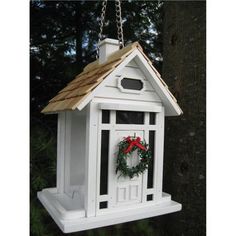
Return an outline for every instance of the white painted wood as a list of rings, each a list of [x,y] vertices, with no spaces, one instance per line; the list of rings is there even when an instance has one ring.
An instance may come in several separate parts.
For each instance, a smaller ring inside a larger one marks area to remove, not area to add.
[[[114,138],[111,138],[115,136],[115,124],[116,120],[115,115],[115,111],[110,111],[110,125],[109,129],[110,131],[109,150],[109,159],[108,178],[108,192],[109,196],[108,207],[109,208],[113,207],[115,205],[115,201],[116,199],[114,195],[114,187],[116,176],[115,169],[116,171],[116,161],[114,156],[112,155],[114,146],[116,145],[115,142]],[[100,126],[102,130],[103,128],[102,123]]]
[[[119,79],[123,78],[124,77],[120,75],[116,75],[114,79],[110,79],[105,86],[106,87],[112,87],[119,88]],[[150,82],[144,78],[141,78],[144,84],[144,91],[146,91],[155,92],[155,91]],[[135,79],[137,78],[133,76],[132,78],[136,78]],[[128,92],[126,91],[126,93],[130,93]],[[125,90],[122,91],[125,92]]]
[[[139,66],[139,67],[143,72],[154,88],[157,93],[160,97],[165,107],[166,112],[165,115],[168,116],[174,116],[182,114],[182,111],[178,104],[175,102],[165,87],[162,83],[158,78],[158,76],[157,76],[141,53],[142,52],[137,51],[137,56],[135,57],[135,61]]]
[[[109,56],[110,55],[116,51],[120,50],[119,49],[120,43],[119,45],[119,40],[111,39],[107,38],[103,40],[98,44],[99,48],[99,62],[100,64],[105,63],[107,59]]]
[[[155,194],[155,189],[153,188],[150,188],[146,189],[146,195]]]
[[[161,199],[162,195],[163,174],[163,166],[164,146],[164,127],[165,111],[164,106],[162,112],[156,114],[156,123],[158,126],[158,128],[155,137],[155,150],[156,156],[154,169],[155,173],[154,178],[154,186],[156,186],[156,194],[154,199],[158,201],[159,200]]]
[[[147,177],[148,171],[146,171],[143,173],[142,190],[142,203],[146,203],[147,187]],[[148,130],[149,122],[149,112],[146,112],[145,114],[144,121],[144,125],[146,126],[144,130],[144,139],[148,144],[149,142],[149,128]]]
[[[119,64],[119,66],[110,73],[94,90],[81,102],[77,108],[78,110],[82,110],[93,98],[97,96],[97,94],[102,92],[103,88],[110,79],[115,77],[137,54],[137,51],[139,50],[134,50],[131,54],[127,56],[125,60]]]
[[[110,99],[104,98],[93,98],[93,102],[99,103],[103,103],[120,104],[124,105],[141,106],[143,107],[148,106],[162,106],[161,102],[148,102],[148,103],[144,101],[137,101],[127,100],[123,100],[111,98]]]
[[[106,86],[107,87],[104,87],[100,94],[99,92],[95,97],[102,98],[115,99],[113,98],[124,100],[142,101],[151,102],[162,102],[156,93],[157,92],[148,91],[144,91],[140,94],[128,93],[129,92],[121,93],[119,89],[114,87],[110,87]]]
[[[118,103],[100,103],[99,106],[100,109],[109,110],[117,110],[130,111],[134,111],[151,112],[160,112],[162,108],[161,106],[155,105],[151,106],[147,105],[146,106],[138,105],[134,105]]]
[[[84,185],[85,173],[85,152],[86,142],[85,144],[86,138],[86,120],[85,111],[80,111],[80,113],[78,110],[71,112],[71,148],[70,155],[71,153],[70,162],[70,185],[73,186],[80,185]]]
[[[141,78],[137,79],[138,78],[134,76],[132,77],[128,77],[129,79],[138,80],[142,83],[142,87],[143,86],[141,90],[137,90],[127,89],[122,86],[121,83],[122,80],[128,76],[124,76],[122,72],[122,76],[119,77],[117,81],[118,83],[118,85],[117,86],[122,93],[133,94],[131,93],[136,94],[142,94],[143,92],[143,91],[147,90],[146,88],[144,79]]]
[[[142,175],[136,176],[135,177],[131,179],[128,177],[124,177],[120,176],[119,178],[120,173],[116,173],[118,174],[116,175],[113,173],[111,177],[114,181],[113,186],[113,198],[115,199],[113,207],[118,207],[122,205],[138,204],[141,203],[142,183]],[[121,130],[115,129],[114,135],[110,138],[114,141],[111,141],[115,144],[111,147],[111,155],[110,159],[115,161],[117,157],[118,147],[118,143],[123,140],[124,137],[130,136],[134,135],[135,132],[137,136],[139,136],[143,140],[144,136],[144,132],[143,130],[141,131],[135,130],[131,132],[127,126],[128,130]],[[138,158],[137,153],[132,153],[131,157],[127,159],[127,162],[130,167],[137,165],[139,161]]]
[[[148,130],[157,130],[158,125],[147,125],[143,124],[145,125],[128,124],[116,124],[115,127],[116,130],[128,130],[134,133],[135,130],[139,131]],[[101,125],[102,129],[108,130],[110,129],[110,125],[108,124],[103,124]]]
[[[65,177],[65,189],[64,191],[68,194],[70,194],[70,166],[71,148],[71,113],[72,112],[69,111],[65,112],[65,119],[66,123],[65,128]]]
[[[99,210],[99,205],[101,201],[103,201],[103,197],[107,197],[110,195],[100,195],[100,184],[101,166],[101,135],[102,131],[101,128],[102,116],[102,112],[100,109],[98,112],[98,130],[97,137],[98,135],[97,150],[97,167],[96,174],[97,172],[96,181],[96,204],[96,213],[95,211],[96,217]],[[104,200],[104,201],[108,201],[108,199]],[[95,104],[97,105],[98,104],[94,103]]]
[[[77,108],[81,110],[95,97],[99,97],[103,98],[105,97],[109,98],[130,99],[128,96],[122,98],[119,92],[116,91],[115,88],[109,88],[111,89],[104,88],[109,80],[117,76],[122,74],[121,72],[128,63],[134,59],[136,63],[144,74],[147,79],[152,85],[155,90],[157,98],[160,98],[165,107],[166,112],[165,113],[166,116],[173,116],[183,114],[181,109],[171,96],[167,89],[160,80],[146,60],[139,50],[135,49],[131,54],[126,57],[121,64],[115,68],[95,89],[83,100]],[[138,99],[134,97],[132,99],[137,100],[144,101],[147,99]],[[153,101],[152,99],[148,99],[146,100]],[[132,95],[134,94],[130,94],[130,96]]]
[[[58,193],[63,193],[64,191],[64,170],[65,152],[65,112],[62,112],[58,114],[58,122],[57,141],[57,182],[57,189]]]
[[[100,196],[98,196],[98,203],[100,202],[103,202],[103,201],[109,201],[109,198],[110,196],[107,194],[106,195],[100,195]],[[99,207],[98,210],[99,210]],[[98,205],[100,205],[98,204]]]
[[[39,194],[45,196],[43,197],[47,200],[47,204],[51,205],[57,211],[58,217],[59,218],[63,220],[70,220],[74,219],[83,218],[85,217],[85,211],[83,207],[78,200],[79,199],[72,199],[65,194],[64,193],[60,194],[53,192],[56,190],[53,188],[47,188],[49,189],[45,189],[41,192],[37,192],[39,197]]]
[[[98,107],[92,102],[88,105],[87,112],[87,116],[86,114],[87,119],[86,126],[86,162],[85,169],[86,167],[85,176],[85,202],[86,216],[88,217],[95,216],[96,206],[96,181],[97,175],[96,177],[97,167],[97,145],[98,123]]]
[[[178,211],[180,211],[182,207],[179,203],[175,202],[170,199],[170,195],[163,193],[165,197],[163,202],[155,203],[154,202],[144,205],[140,204],[133,207],[128,206],[124,206],[126,210],[122,209],[113,209],[113,211],[103,211],[103,214],[96,217],[83,217],[73,218],[73,211],[70,219],[65,220],[58,209],[59,205],[51,204],[47,194],[44,192],[38,192],[38,197],[41,202],[47,210],[51,216],[60,228],[64,233],[69,233],[95,228],[126,222],[142,219],[155,216],[166,214]],[[53,201],[54,198],[50,199]]]
[[[126,66],[127,67],[134,68],[138,68],[138,66],[134,60],[130,61]]]

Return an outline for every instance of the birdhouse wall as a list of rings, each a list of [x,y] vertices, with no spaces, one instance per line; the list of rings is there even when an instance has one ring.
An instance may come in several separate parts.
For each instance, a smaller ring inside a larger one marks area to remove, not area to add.
[[[86,117],[84,111],[80,112],[78,111],[68,112],[59,113],[58,118],[58,146],[57,169],[57,186],[58,192],[65,192],[69,195],[72,195],[75,191],[82,194],[84,190],[85,166],[85,150],[86,128]]]
[[[76,111],[72,112],[71,113],[71,147],[70,174],[70,185],[73,186],[80,185],[84,185],[85,165],[85,146],[86,124],[86,118],[84,114],[79,114],[82,112]]]
[[[135,61],[135,59],[134,59],[129,63],[118,73],[117,73],[115,77],[107,81],[107,82],[104,88],[94,97],[101,98],[106,98],[119,99],[126,100],[143,101],[151,103],[161,103],[161,99],[160,98],[149,81],[147,79],[144,74],[140,69]],[[123,89],[122,88],[120,84],[120,82],[122,78],[129,78],[139,80],[141,80],[143,84],[143,88],[142,91],[134,91]]]

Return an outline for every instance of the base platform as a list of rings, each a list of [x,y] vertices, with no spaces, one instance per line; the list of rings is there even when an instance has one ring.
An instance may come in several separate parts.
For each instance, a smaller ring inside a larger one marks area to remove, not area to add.
[[[70,233],[80,231],[112,225],[127,222],[138,220],[161,215],[167,214],[181,210],[182,206],[181,204],[171,200],[171,196],[167,193],[163,193],[163,200],[157,203],[153,203],[145,205],[141,204],[132,208],[120,209],[104,212],[96,216],[90,217],[85,217],[85,210],[81,206],[77,206],[77,210],[72,210],[67,207],[60,202],[60,197],[56,196],[56,188],[52,188],[48,189],[45,189],[37,194],[40,201],[49,213],[56,223],[64,233]]]

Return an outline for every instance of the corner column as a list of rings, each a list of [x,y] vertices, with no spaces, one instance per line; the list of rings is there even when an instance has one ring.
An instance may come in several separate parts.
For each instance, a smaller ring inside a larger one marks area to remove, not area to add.
[[[63,193],[64,191],[64,171],[65,153],[65,125],[66,127],[65,120],[65,112],[60,112],[59,114],[58,112],[58,117],[57,136],[57,177],[56,181],[57,191],[59,193]]]
[[[86,161],[85,166],[86,169],[85,174],[85,205],[86,217],[88,217],[95,216],[96,210],[96,189],[97,167],[97,149],[98,127],[98,110],[97,105],[92,102],[88,105],[86,113],[87,120],[86,121],[86,146],[85,157]]]

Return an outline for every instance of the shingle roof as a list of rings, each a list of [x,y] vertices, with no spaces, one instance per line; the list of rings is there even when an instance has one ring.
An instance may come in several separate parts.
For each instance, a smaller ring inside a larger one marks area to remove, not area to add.
[[[177,102],[174,97],[168,89],[168,87],[165,83],[161,78],[159,73],[153,66],[151,62],[148,58],[144,53],[139,43],[135,42],[127,46],[120,50],[115,52],[109,56],[106,62],[102,64],[99,64],[99,59],[89,64],[84,68],[83,72],[76,76],[74,80],[73,80],[53,98],[49,102],[49,103],[42,111],[42,113],[49,113],[62,111],[69,110],[75,110],[94,89],[115,69],[122,61],[136,49],[140,51],[147,61],[174,101]]]
[[[109,56],[106,62],[100,65],[98,60],[95,61],[89,64],[84,68],[83,72],[76,76],[74,80],[73,80],[53,98],[49,102],[49,103],[42,111],[42,113],[46,113],[62,111],[67,110],[75,110],[76,108],[102,81],[104,79],[135,49],[137,48],[142,51],[142,47],[136,42],[131,44],[116,52]]]

